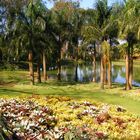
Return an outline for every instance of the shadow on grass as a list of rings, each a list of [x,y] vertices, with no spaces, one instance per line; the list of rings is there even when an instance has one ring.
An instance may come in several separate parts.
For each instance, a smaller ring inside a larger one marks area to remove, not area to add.
[[[33,92],[29,91],[17,90],[4,88],[0,88],[0,95],[15,95],[23,93],[26,94],[33,94]]]
[[[51,85],[54,86],[67,86],[71,85],[84,84],[88,84],[92,82],[77,82],[73,81],[71,82],[61,81],[53,80],[49,80],[49,81],[42,83],[44,82],[40,83],[36,83],[35,85],[40,86],[48,86],[46,85],[51,86]]]

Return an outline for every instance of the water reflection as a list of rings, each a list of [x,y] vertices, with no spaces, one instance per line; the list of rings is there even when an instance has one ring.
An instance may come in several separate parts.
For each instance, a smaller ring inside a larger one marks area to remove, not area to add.
[[[91,82],[93,78],[93,69],[92,65],[78,65],[77,70],[77,81],[80,82]],[[113,65],[112,68],[112,82],[123,83],[127,82],[126,81],[125,76],[125,66],[119,66]],[[70,81],[75,81],[75,75],[76,77],[75,70],[76,72],[76,67],[72,66],[74,67],[67,66],[63,66],[62,69],[62,74],[61,72],[62,79],[63,81],[67,81],[72,82]],[[133,76],[134,78],[133,85],[138,86],[140,86],[140,79],[139,72],[140,74],[140,69],[136,67],[134,67],[134,76]],[[96,81],[99,82],[100,80],[100,67],[99,63],[97,63],[96,70]],[[55,78],[55,76],[54,75],[50,75],[51,78]]]

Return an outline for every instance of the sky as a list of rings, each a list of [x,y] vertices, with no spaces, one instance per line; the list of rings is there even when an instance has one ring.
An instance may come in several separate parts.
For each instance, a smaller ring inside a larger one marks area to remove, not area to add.
[[[86,9],[89,8],[93,8],[94,3],[95,5],[96,0],[82,0],[80,3],[80,5],[81,7]],[[122,0],[108,0],[109,5],[110,5],[116,2],[120,2]]]
[[[87,9],[88,8],[93,8],[93,6],[96,1],[97,0],[81,0],[80,3],[80,7],[83,8]],[[109,5],[111,5],[116,2],[120,2],[119,3],[123,0],[108,0]],[[50,8],[54,5],[53,4],[48,2],[47,3],[47,7]]]

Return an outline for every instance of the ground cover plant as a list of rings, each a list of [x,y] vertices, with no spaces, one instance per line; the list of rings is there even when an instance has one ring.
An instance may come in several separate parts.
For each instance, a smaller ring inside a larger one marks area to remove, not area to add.
[[[127,112],[126,109],[119,106],[116,106],[105,104],[91,100],[85,100],[79,99],[79,100],[66,97],[54,97],[52,96],[42,97],[38,95],[34,95],[29,97],[5,98],[0,98],[0,130],[0,134],[1,139],[8,139],[12,140],[16,139],[25,140],[23,139],[34,140],[42,140],[46,139],[55,140],[55,139],[62,140],[60,139],[69,140],[73,139],[78,140],[84,139],[82,140],[111,139],[134,139],[136,140],[140,138],[140,118]]]

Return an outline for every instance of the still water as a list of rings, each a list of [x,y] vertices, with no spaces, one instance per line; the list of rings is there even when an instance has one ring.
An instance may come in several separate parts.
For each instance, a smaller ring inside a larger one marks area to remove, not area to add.
[[[92,65],[78,65],[77,71],[78,81],[79,82],[91,82],[93,78],[93,71],[94,73]],[[112,65],[112,82],[120,83],[124,84],[126,80],[125,77],[125,66],[120,66]],[[67,66],[63,66],[62,69],[61,77],[62,75],[62,81],[67,81],[71,82],[74,81],[75,77],[75,75],[76,67],[72,66],[74,67]],[[134,67],[133,81],[133,85],[138,86],[140,86],[140,68],[136,67]],[[100,66],[101,65],[97,64],[96,69],[96,81],[99,82],[100,80]],[[52,78],[56,78],[56,74],[50,74],[51,79]]]

